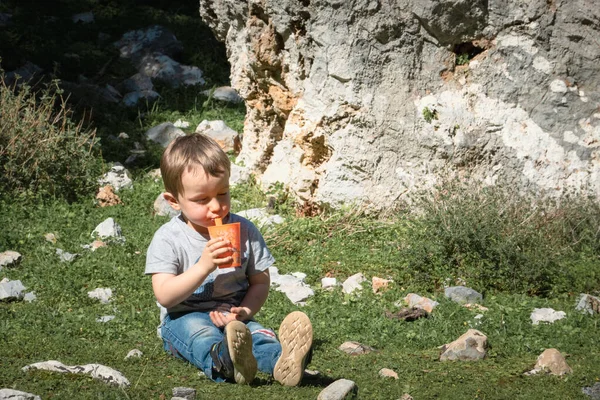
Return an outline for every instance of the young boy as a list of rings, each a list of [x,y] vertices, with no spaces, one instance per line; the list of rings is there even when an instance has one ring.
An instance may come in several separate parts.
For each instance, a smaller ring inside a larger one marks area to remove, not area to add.
[[[166,309],[166,314],[161,322],[161,333],[165,350],[196,365],[208,377],[217,382],[232,379],[241,384],[250,384],[258,370],[273,375],[282,385],[293,386],[299,384],[309,357],[312,341],[312,325],[304,313],[297,311],[290,314],[281,323],[278,340],[274,333],[253,320],[253,316],[259,311],[267,298],[270,284],[269,268],[274,262],[261,234],[251,222],[230,212],[230,197],[229,186],[230,160],[215,141],[203,134],[194,134],[177,138],[166,149],[161,160],[161,172],[166,190],[164,197],[180,214],[158,229],[148,249],[145,273],[152,275],[153,291],[160,305]],[[225,223],[240,222],[242,267],[218,268],[232,261],[230,242],[222,238],[210,239],[207,227],[212,226],[219,217]]]

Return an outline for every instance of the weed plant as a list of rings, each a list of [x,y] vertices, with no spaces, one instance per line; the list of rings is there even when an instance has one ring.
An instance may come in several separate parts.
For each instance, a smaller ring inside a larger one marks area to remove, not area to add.
[[[413,279],[439,288],[449,282],[467,282],[482,291],[498,291],[536,295],[548,295],[573,291],[588,291],[596,288],[600,279],[600,229],[600,207],[597,202],[579,197],[564,198],[561,202],[537,199],[532,196],[515,196],[502,187],[477,188],[458,183],[449,183],[432,196],[425,197],[421,204],[422,212],[419,218],[411,218],[408,226],[411,243],[402,248],[401,255],[410,260]]]
[[[58,197],[73,200],[80,196],[88,194],[96,189],[96,181],[101,170],[101,162],[94,131],[85,130],[82,122],[77,123],[72,120],[70,111],[65,100],[55,86],[49,86],[38,96],[31,92],[29,86],[23,86],[18,90],[6,86],[0,77],[0,164],[2,168],[0,179],[0,192],[10,196],[45,196]]]

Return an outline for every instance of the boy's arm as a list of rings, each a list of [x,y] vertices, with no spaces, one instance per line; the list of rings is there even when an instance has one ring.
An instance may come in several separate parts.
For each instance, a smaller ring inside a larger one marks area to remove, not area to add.
[[[224,314],[217,311],[210,312],[211,321],[217,326],[223,326],[234,320],[238,320],[243,321],[252,318],[261,308],[265,302],[268,296],[270,284],[270,275],[268,269],[267,270],[260,272],[249,277],[249,287],[246,294],[239,307],[232,307],[229,314]]]
[[[168,308],[172,307],[180,303],[189,297],[219,265],[231,262],[231,256],[220,258],[224,253],[232,250],[227,246],[231,243],[223,238],[216,238],[210,240],[207,244],[198,262],[181,274],[177,275],[169,273],[154,273],[152,276],[152,284],[154,293],[157,300],[163,307]]]

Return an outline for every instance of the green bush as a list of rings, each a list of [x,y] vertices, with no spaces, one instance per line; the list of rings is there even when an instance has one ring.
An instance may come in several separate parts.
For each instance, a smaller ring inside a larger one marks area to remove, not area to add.
[[[600,205],[596,202],[580,198],[565,199],[560,203],[536,200],[527,196],[520,197],[499,188],[476,189],[455,184],[450,184],[438,190],[434,196],[423,199],[421,205],[423,212],[420,216],[411,220],[409,231],[410,244],[401,251],[410,262],[413,277],[418,281],[440,288],[445,284],[451,285],[462,281],[483,291],[503,291],[545,295],[558,292],[587,291],[600,288],[600,272],[597,267],[600,259]]]
[[[48,86],[38,95],[32,92],[31,87],[23,86],[16,90],[1,81],[0,87],[0,191],[5,195],[54,197],[72,200],[89,193],[97,186],[96,181],[101,171],[101,162],[96,145],[95,132],[85,130],[82,125],[73,123],[65,101],[60,95],[56,83]]]

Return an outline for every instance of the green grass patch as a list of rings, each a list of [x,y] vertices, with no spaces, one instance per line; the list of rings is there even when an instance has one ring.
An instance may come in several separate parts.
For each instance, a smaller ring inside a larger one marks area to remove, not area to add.
[[[314,399],[326,385],[342,377],[358,383],[360,398],[389,399],[409,393],[415,398],[508,398],[547,399],[584,398],[580,389],[599,380],[600,345],[597,333],[600,317],[580,314],[574,311],[578,291],[562,291],[547,297],[528,295],[527,290],[510,292],[489,288],[484,303],[489,309],[480,320],[474,318],[477,313],[445,299],[440,288],[415,277],[413,253],[401,250],[408,247],[425,246],[438,239],[415,235],[414,226],[426,223],[428,216],[414,217],[401,214],[386,220],[354,213],[338,213],[312,218],[295,218],[290,211],[284,223],[264,233],[282,274],[301,270],[308,274],[307,281],[317,292],[301,309],[310,316],[315,328],[315,354],[310,368],[322,372],[318,377],[306,379],[299,388],[284,388],[262,373],[251,387],[213,383],[198,374],[196,368],[165,354],[155,334],[159,316],[148,277],[143,276],[145,251],[154,232],[167,218],[152,216],[152,202],[163,186],[149,178],[138,178],[133,189],[118,192],[125,204],[108,208],[95,208],[91,199],[70,204],[58,200],[35,206],[1,202],[0,224],[11,228],[0,233],[1,250],[14,249],[25,255],[19,267],[2,269],[1,276],[19,280],[39,297],[35,302],[0,302],[0,357],[3,361],[0,378],[4,386],[52,397],[133,399],[169,397],[175,386],[195,387],[200,396]],[[38,371],[22,372],[21,368],[31,363],[55,359],[68,365],[101,363],[121,371],[133,384],[126,390],[114,388],[87,377]],[[487,359],[479,362],[438,362],[440,346],[457,338],[469,328],[477,328],[488,336],[490,346]],[[331,292],[319,289],[320,278],[328,273],[341,281],[356,272],[394,279],[389,290],[380,295],[373,294],[366,283],[360,296],[344,295],[339,288]],[[441,302],[430,318],[408,323],[385,318],[385,312],[396,310],[395,302],[413,291]],[[561,378],[549,376],[524,377],[542,351],[553,346],[565,354],[574,374]],[[123,245],[111,245],[91,253],[80,246],[91,242],[90,234],[96,225],[111,216],[121,225],[126,240]],[[286,314],[298,308],[281,293],[273,290],[257,319],[275,330]],[[532,326],[528,315],[534,308],[549,307],[566,312],[568,317],[551,325]],[[235,187],[233,196],[241,198],[236,210],[265,205],[265,199],[254,185]],[[336,349],[346,340],[354,340],[376,348],[377,352],[362,356],[349,356]],[[88,298],[87,292],[99,287],[113,288],[113,301],[107,305]],[[57,248],[82,254],[73,263],[62,263],[55,253]],[[381,379],[377,374],[381,368],[392,368],[402,377],[398,381]],[[144,351],[141,359],[123,360],[133,347]],[[43,236],[50,231],[58,236],[57,244],[48,243]],[[116,319],[104,324],[95,320],[104,315],[115,315]],[[469,283],[476,287],[484,284],[475,280]]]

